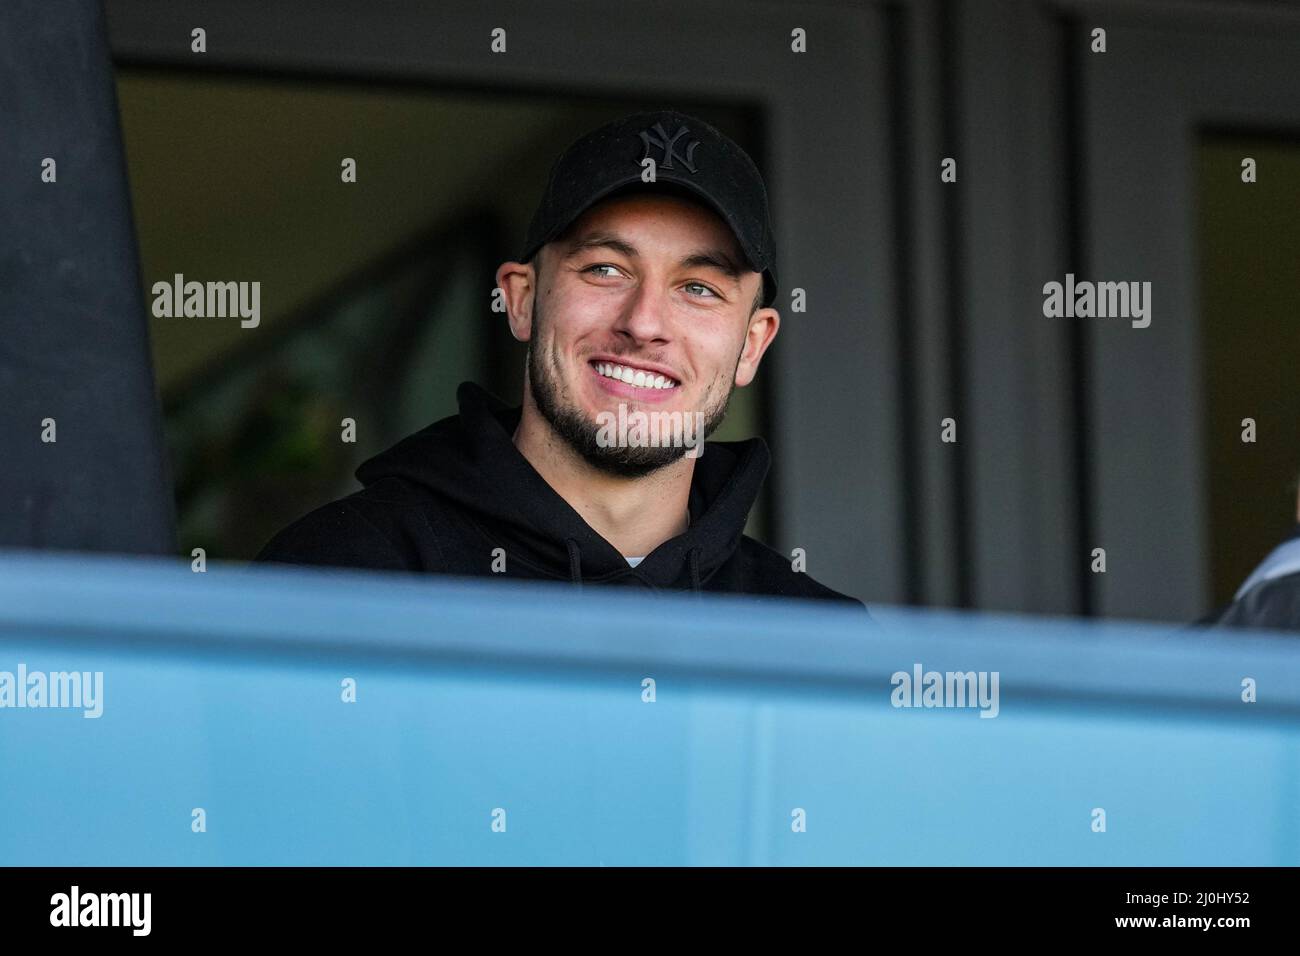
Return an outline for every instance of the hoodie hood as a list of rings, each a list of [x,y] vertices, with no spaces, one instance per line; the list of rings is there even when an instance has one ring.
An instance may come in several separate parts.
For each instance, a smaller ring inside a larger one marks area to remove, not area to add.
[[[361,464],[355,477],[366,487],[386,478],[398,478],[427,489],[456,503],[514,560],[521,559],[553,577],[582,582],[640,581],[655,588],[700,590],[717,569],[727,562],[740,544],[747,518],[771,462],[767,447],[760,437],[738,442],[708,442],[695,462],[689,501],[690,527],[682,534],[663,542],[635,568],[543,480],[512,442],[523,409],[508,406],[476,384],[467,381],[457,389],[459,414],[438,421]]]

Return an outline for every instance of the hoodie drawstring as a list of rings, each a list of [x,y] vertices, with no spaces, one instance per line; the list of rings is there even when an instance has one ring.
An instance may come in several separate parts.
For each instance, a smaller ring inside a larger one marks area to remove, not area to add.
[[[580,549],[576,540],[571,537],[565,539],[569,557],[571,582],[581,589],[582,581],[580,557]],[[691,591],[702,594],[700,571],[700,555],[703,549],[697,545],[689,549],[687,557],[691,575]]]
[[[577,587],[581,588],[582,584],[580,557],[580,551],[577,542],[574,538],[567,538],[566,543],[569,555],[571,580]]]
[[[692,590],[698,593],[702,593],[701,588],[699,564],[700,547],[696,546],[691,548],[688,554],[688,562],[691,568]]]

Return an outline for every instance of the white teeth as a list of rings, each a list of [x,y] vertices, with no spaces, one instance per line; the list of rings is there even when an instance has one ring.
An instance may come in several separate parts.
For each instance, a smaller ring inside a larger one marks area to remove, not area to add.
[[[595,363],[595,367],[601,375],[639,387],[662,389],[670,389],[675,387],[676,383],[662,375],[658,375],[608,362]]]

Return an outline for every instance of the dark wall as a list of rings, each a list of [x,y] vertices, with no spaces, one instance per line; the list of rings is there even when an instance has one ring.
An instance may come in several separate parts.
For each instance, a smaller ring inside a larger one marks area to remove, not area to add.
[[[97,0],[8,0],[0,6],[0,502],[0,546],[155,553],[173,550],[171,494],[162,453],[158,409],[151,370],[111,66],[102,11]],[[43,181],[44,159],[54,159],[53,181]]]

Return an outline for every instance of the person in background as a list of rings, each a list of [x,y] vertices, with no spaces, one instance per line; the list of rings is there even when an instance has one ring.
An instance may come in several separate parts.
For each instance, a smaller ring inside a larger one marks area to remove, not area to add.
[[[1241,585],[1230,604],[1196,623],[1207,626],[1244,627],[1300,631],[1300,493],[1296,505],[1296,523],[1288,537],[1269,553]]]

